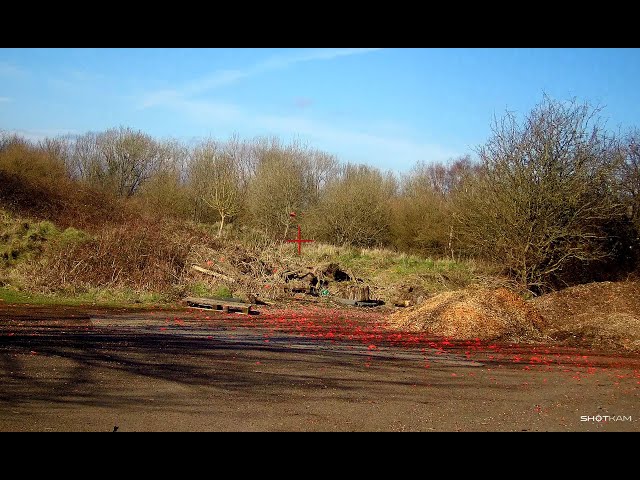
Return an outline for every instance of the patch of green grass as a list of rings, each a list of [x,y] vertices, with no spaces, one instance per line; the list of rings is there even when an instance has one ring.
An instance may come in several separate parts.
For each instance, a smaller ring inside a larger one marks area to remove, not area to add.
[[[228,299],[233,298],[233,293],[229,288],[225,286],[221,286],[214,292],[213,296],[219,298]]]
[[[87,234],[74,228],[68,228],[62,232],[50,221],[33,222],[14,218],[3,210],[0,214],[0,267],[10,267],[39,255],[43,252],[47,243],[54,242],[60,242],[63,246],[86,241],[91,237]]]
[[[155,293],[137,293],[132,291],[114,290],[95,290],[74,294],[62,294],[48,295],[25,292],[12,287],[0,287],[0,300],[7,304],[52,305],[60,305],[75,306],[86,305],[106,307],[146,308],[154,306],[167,306],[172,304],[166,296]]]
[[[233,292],[226,286],[220,286],[215,289],[204,283],[200,282],[197,282],[190,285],[189,290],[192,295],[199,297],[213,297],[217,298],[226,299],[233,298]]]
[[[8,304],[15,304],[30,303],[33,297],[30,294],[7,287],[0,287],[0,300]]]
[[[210,292],[209,288],[206,284],[199,282],[198,282],[191,284],[189,287],[189,292],[193,295],[199,297],[204,297],[210,294]]]
[[[85,242],[91,239],[91,236],[85,232],[77,229],[70,227],[61,232],[56,240],[63,245],[76,244]]]
[[[429,274],[434,273],[445,274],[456,271],[460,271],[468,269],[468,265],[463,263],[458,262],[447,259],[438,259],[436,260],[428,258],[423,259],[413,256],[404,256],[398,258],[393,267],[394,272],[401,275],[424,274]]]
[[[170,302],[167,296],[154,292],[137,292],[130,289],[93,289],[76,295],[66,297],[78,302],[114,306],[157,305]]]
[[[311,265],[330,262],[339,264],[344,270],[381,288],[392,288],[399,285],[408,284],[421,287],[428,291],[433,292],[465,287],[477,280],[476,273],[477,267],[474,262],[464,261],[455,261],[447,258],[435,259],[400,253],[383,249],[363,249],[331,246],[319,243],[315,243],[305,247],[303,258],[304,265]]]

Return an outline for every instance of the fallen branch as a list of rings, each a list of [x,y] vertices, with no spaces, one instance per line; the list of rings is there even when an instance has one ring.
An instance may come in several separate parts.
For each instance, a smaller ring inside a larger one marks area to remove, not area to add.
[[[231,283],[235,283],[235,279],[232,278],[227,276],[201,267],[196,265],[192,265],[191,268],[201,273],[208,275],[225,280],[226,281]]]

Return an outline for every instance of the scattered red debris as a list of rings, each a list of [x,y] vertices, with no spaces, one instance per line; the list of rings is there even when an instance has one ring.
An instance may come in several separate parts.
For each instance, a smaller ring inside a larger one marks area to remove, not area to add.
[[[488,362],[491,367],[478,370],[478,377],[488,371],[516,369],[528,372],[532,376],[519,385],[523,388],[550,383],[547,378],[535,377],[542,372],[555,372],[567,381],[581,382],[595,374],[608,375],[617,386],[621,380],[636,379],[636,393],[640,380],[640,370],[628,370],[627,363],[599,365],[597,355],[586,355],[578,348],[559,346],[546,347],[517,344],[489,343],[478,339],[460,340],[444,337],[435,337],[423,332],[386,331],[379,312],[349,311],[312,306],[299,308],[295,311],[287,309],[264,309],[259,316],[248,318],[239,318],[230,323],[228,318],[201,312],[185,315],[181,318],[168,314],[166,318],[160,317],[159,321],[164,320],[167,327],[172,324],[182,325],[186,328],[198,325],[191,320],[208,321],[207,325],[220,326],[226,330],[258,329],[266,345],[280,332],[307,338],[314,341],[332,343],[346,342],[345,348],[354,350],[358,344],[364,349],[372,352],[388,346],[411,349],[418,354],[416,366],[429,370],[425,375],[431,375],[431,361],[437,363],[439,359],[450,354],[454,358]],[[371,368],[374,360],[370,357],[363,360],[365,368]],[[455,373],[450,376],[454,378],[468,376]],[[497,384],[498,378],[490,377],[491,382]],[[273,288],[270,283],[264,288]],[[159,328],[164,332],[167,328]]]

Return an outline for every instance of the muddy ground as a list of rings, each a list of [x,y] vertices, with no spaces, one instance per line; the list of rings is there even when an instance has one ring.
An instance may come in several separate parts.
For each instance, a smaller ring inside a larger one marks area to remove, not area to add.
[[[413,333],[385,331],[383,313],[303,307],[286,310],[263,309],[258,316],[224,315],[204,311],[148,312],[83,308],[10,306],[0,303],[0,431],[133,431],[503,431],[640,431],[640,356],[555,345],[512,345],[504,343],[473,341],[460,342]],[[581,416],[598,417],[600,421],[581,422]]]

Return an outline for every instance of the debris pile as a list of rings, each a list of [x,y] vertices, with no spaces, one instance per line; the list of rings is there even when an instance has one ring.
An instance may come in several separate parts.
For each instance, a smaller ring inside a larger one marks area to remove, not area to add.
[[[485,340],[501,338],[517,341],[542,338],[542,330],[547,323],[537,310],[514,293],[504,288],[495,289],[477,288],[443,293],[426,300],[422,305],[403,310],[391,316],[389,320],[391,327],[398,330],[416,331],[459,339],[481,339]]]
[[[602,282],[579,285],[541,296],[531,302],[549,322],[548,334],[553,338],[571,344],[610,348],[621,348],[632,351],[640,351],[640,281],[625,281],[623,282]]]

